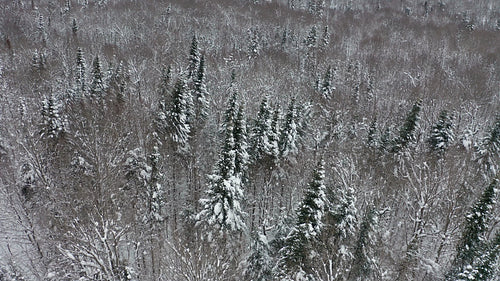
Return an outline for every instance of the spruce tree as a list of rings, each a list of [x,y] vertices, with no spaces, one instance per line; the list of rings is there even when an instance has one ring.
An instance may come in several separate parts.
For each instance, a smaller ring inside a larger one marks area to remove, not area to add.
[[[457,245],[457,252],[450,271],[446,276],[446,280],[456,280],[466,275],[474,275],[476,270],[478,270],[478,261],[484,254],[488,252],[488,246],[485,237],[489,227],[489,223],[492,217],[492,212],[496,203],[495,201],[498,191],[498,185],[499,179],[495,178],[486,188],[477,202],[473,206],[465,218],[465,223],[461,238]],[[485,280],[483,279],[466,279],[469,280]]]
[[[251,145],[252,149],[252,158],[253,162],[257,162],[265,158],[268,156],[272,155],[272,146],[269,139],[272,132],[272,116],[271,109],[268,103],[268,99],[266,96],[262,101],[260,107],[253,129]]]
[[[158,140],[158,136],[154,133],[155,142],[152,153],[149,155],[149,159],[151,170],[148,187],[149,187],[148,193],[149,197],[149,217],[152,222],[160,222],[164,220],[163,213],[163,209],[165,197],[165,191],[163,186],[161,182],[163,178],[163,174],[161,171],[161,155],[159,151],[159,146],[162,143]]]
[[[87,89],[86,66],[85,58],[81,48],[78,48],[77,51],[76,63],[75,72],[75,84],[74,97],[78,99],[84,96],[85,96]]]
[[[331,66],[329,66],[326,71],[322,81],[321,89],[321,93],[325,99],[326,97],[327,99],[331,97],[331,95],[335,89],[335,88],[332,84],[332,71]]]
[[[379,146],[379,142],[377,138],[377,120],[378,119],[374,118],[370,125],[368,132],[367,143],[368,147],[375,148]]]
[[[200,62],[200,53],[198,47],[198,41],[196,35],[193,35],[189,54],[188,73],[188,75],[187,80],[190,81],[194,80],[196,77]]]
[[[325,192],[325,173],[323,160],[320,160],[313,172],[312,179],[308,185],[304,193],[303,199],[297,210],[297,222],[285,240],[284,246],[280,252],[281,257],[282,255],[281,263],[286,269],[287,274],[293,278],[303,274],[310,274],[312,269],[308,258],[314,243],[322,232],[324,226],[323,221],[326,207],[328,206],[328,201]]]
[[[288,107],[280,137],[279,146],[280,153],[281,157],[287,157],[295,154],[298,152],[297,145],[298,132],[297,123],[297,110],[295,104],[295,98],[293,98],[290,103]]]
[[[422,100],[418,100],[413,106],[411,110],[406,118],[404,123],[402,127],[399,132],[399,136],[394,140],[394,145],[392,149],[393,152],[398,152],[406,148],[412,142],[416,141],[416,132],[418,128],[420,117],[420,113],[422,104]]]
[[[246,173],[249,160],[247,137],[247,127],[244,114],[243,106],[239,106],[238,110],[234,124],[233,135],[235,142],[235,175],[239,176],[244,182],[246,179]]]
[[[98,55],[93,59],[91,78],[92,79],[90,87],[90,95],[94,98],[99,99],[103,97],[105,90],[104,79],[104,75],[102,71],[102,66]]]
[[[357,240],[354,247],[353,260],[348,280],[368,280],[376,265],[373,249],[374,245],[374,231],[377,223],[378,217],[377,211],[372,206],[366,210],[362,221],[360,227]]]
[[[65,134],[67,126],[67,121],[63,114],[63,104],[61,100],[53,93],[42,101],[42,129],[40,133],[42,137],[51,140],[57,140]]]
[[[205,82],[205,57],[202,55],[200,60],[196,78],[194,82],[194,92],[193,97],[195,100],[195,109],[196,113],[195,113],[198,123],[206,118],[208,114],[208,110],[209,104],[208,98],[209,94]]]
[[[266,235],[259,232],[253,235],[252,240],[252,244],[250,250],[250,254],[246,261],[246,267],[244,272],[245,280],[254,281],[265,281],[272,280],[272,259],[270,255],[270,249]]]
[[[224,235],[230,233],[240,232],[247,229],[243,219],[244,213],[241,208],[240,202],[244,199],[243,194],[243,185],[242,172],[246,168],[243,166],[244,160],[244,143],[237,144],[234,136],[238,136],[238,141],[244,141],[242,127],[235,129],[236,122],[243,126],[243,123],[234,121],[238,119],[234,114],[233,107],[237,108],[236,94],[230,99],[224,127],[224,132],[225,138],[222,150],[219,156],[219,160],[214,171],[209,177],[208,189],[206,193],[206,198],[200,200],[203,209],[196,215],[196,219],[199,223],[210,227],[210,232],[216,236]],[[243,116],[241,108],[237,114]],[[238,156],[238,164],[236,161]]]
[[[430,149],[437,152],[443,153],[454,140],[454,136],[452,118],[449,113],[445,109],[440,113],[438,121],[432,128],[430,136],[428,142]]]
[[[178,79],[174,87],[172,94],[172,100],[168,111],[167,120],[167,129],[178,152],[186,152],[189,148],[189,143],[188,143],[191,131],[190,121],[192,106],[189,92],[186,89],[186,84],[182,79]]]

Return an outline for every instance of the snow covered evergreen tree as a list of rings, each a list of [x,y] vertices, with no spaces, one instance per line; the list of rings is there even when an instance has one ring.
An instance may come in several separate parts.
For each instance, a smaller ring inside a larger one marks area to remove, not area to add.
[[[226,115],[226,121],[224,125],[225,138],[222,150],[219,156],[219,160],[213,173],[209,177],[208,189],[206,193],[206,198],[200,200],[203,209],[196,215],[196,219],[199,223],[207,225],[216,232],[211,232],[215,237],[229,233],[240,232],[247,229],[243,219],[244,213],[241,208],[240,202],[244,199],[243,194],[243,182],[241,172],[244,168],[242,165],[244,159],[240,158],[238,162],[240,173],[236,173],[236,156],[242,157],[243,150],[237,151],[237,146],[241,149],[244,145],[235,143],[235,118],[233,108],[237,106],[236,95],[235,93],[229,102],[229,108]],[[236,134],[241,141],[243,131]]]
[[[313,244],[322,232],[323,228],[323,221],[326,208],[328,204],[327,198],[325,192],[325,173],[323,160],[320,161],[313,172],[312,179],[305,190],[303,199],[297,210],[297,222],[286,239],[284,247],[280,250],[281,259],[281,263],[285,268],[285,274],[294,278],[306,274],[311,274],[312,272],[310,257]]]
[[[93,61],[92,68],[90,89],[89,90],[91,97],[95,98],[95,99],[99,100],[104,96],[105,92],[104,75],[102,71],[102,65],[99,56],[97,55],[94,59]]]
[[[281,131],[279,144],[280,156],[286,158],[289,156],[295,155],[298,151],[297,144],[298,137],[297,118],[297,110],[295,104],[295,98],[293,98],[289,104],[285,118],[283,127]]]
[[[478,160],[484,167],[487,173],[493,174],[497,173],[499,169],[500,153],[500,113],[496,118],[496,119],[492,127],[490,127],[486,136],[482,140],[478,148]]]
[[[257,232],[252,239],[251,251],[249,256],[246,261],[246,267],[244,272],[245,280],[254,281],[265,281],[272,280],[272,259],[270,255],[270,249],[266,235],[259,232]]]
[[[367,143],[368,147],[374,148],[379,147],[379,141],[377,137],[377,120],[375,117],[372,122],[370,124],[368,131]]]
[[[149,219],[154,222],[161,222],[164,218],[163,213],[163,209],[165,197],[165,192],[164,187],[161,183],[163,177],[163,173],[161,171],[161,163],[162,159],[159,150],[159,145],[161,144],[157,139],[156,133],[154,137],[156,140],[152,152],[149,156],[149,160],[151,169],[148,188],[149,187],[148,193],[149,197]]]
[[[189,150],[189,141],[191,130],[190,118],[192,117],[192,110],[193,108],[191,94],[187,91],[185,82],[181,79],[178,79],[173,90],[171,103],[168,110],[167,119],[167,130],[178,152],[185,152]]]
[[[369,279],[370,275],[377,265],[374,254],[374,246],[375,241],[374,234],[375,229],[378,219],[378,215],[374,207],[371,207],[366,210],[362,221],[360,227],[357,240],[355,244],[351,269],[349,273],[348,280],[353,280],[360,281]]]
[[[438,121],[432,128],[430,136],[428,140],[428,143],[431,149],[431,150],[440,152],[440,153],[444,152],[453,141],[454,137],[452,118],[449,113],[445,110],[440,113]]]
[[[196,78],[194,81],[194,90],[193,97],[195,100],[195,114],[197,122],[198,123],[205,119],[208,114],[209,101],[208,100],[209,94],[206,86],[205,79],[205,57],[202,55],[200,60]]]
[[[78,48],[77,51],[76,63],[75,72],[75,81],[74,98],[78,99],[83,97],[86,93],[87,89],[86,64],[84,54],[81,48]]]
[[[247,167],[249,163],[249,159],[247,138],[247,127],[244,113],[243,106],[239,106],[234,122],[233,135],[235,143],[235,175],[239,176],[244,182],[246,179]]]
[[[473,276],[478,274],[476,271],[480,270],[479,266],[485,261],[483,256],[489,252],[488,243],[485,236],[488,230],[490,221],[492,217],[492,212],[495,208],[496,201],[495,201],[498,191],[498,185],[499,179],[495,178],[486,188],[481,196],[471,209],[467,215],[461,238],[457,245],[457,252],[450,271],[446,276],[446,280],[457,280],[461,278],[466,280],[486,280],[488,279],[464,279]],[[481,270],[486,270],[487,268],[483,266]],[[493,245],[496,243],[494,239]]]
[[[322,81],[321,90],[321,94],[322,94],[324,98],[331,98],[331,96],[335,88],[332,84],[332,71],[331,66],[329,66],[326,71]]]
[[[416,141],[416,130],[418,129],[420,118],[420,113],[422,105],[422,100],[417,100],[419,101],[415,102],[411,110],[406,118],[404,123],[399,132],[399,136],[394,140],[394,145],[392,149],[393,152],[398,152],[404,149],[412,142]]]
[[[272,116],[271,109],[268,103],[268,99],[266,96],[262,101],[260,107],[253,129],[251,143],[251,153],[252,161],[256,163],[268,157],[273,157],[273,145],[271,142],[270,137],[272,140]]]
[[[200,55],[201,57],[198,47],[198,41],[196,35],[193,35],[189,54],[188,73],[187,79],[188,81],[192,81],[196,79],[196,76],[199,69],[200,59]]]
[[[42,101],[42,129],[40,133],[42,137],[51,140],[57,140],[64,136],[66,132],[67,124],[67,120],[63,114],[63,102],[53,93],[52,93]]]

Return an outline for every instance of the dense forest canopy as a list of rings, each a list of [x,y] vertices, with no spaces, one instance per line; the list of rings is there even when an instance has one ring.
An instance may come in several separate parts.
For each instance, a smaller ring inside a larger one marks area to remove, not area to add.
[[[0,3],[0,280],[449,280],[498,280],[500,276],[500,207],[497,202],[500,182],[500,2],[495,0],[425,1],[391,0],[171,0],[13,0]]]

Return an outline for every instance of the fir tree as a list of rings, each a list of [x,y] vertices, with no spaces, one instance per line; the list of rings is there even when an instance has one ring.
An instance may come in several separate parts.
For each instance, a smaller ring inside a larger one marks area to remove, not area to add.
[[[244,272],[245,280],[254,281],[265,281],[272,280],[272,259],[270,255],[270,249],[267,238],[264,234],[260,233],[256,233],[252,239],[251,252],[249,256],[246,261],[247,265]]]
[[[321,90],[321,94],[326,98],[330,98],[335,88],[332,84],[332,70],[330,66],[329,66],[326,71],[322,81]]]
[[[304,42],[307,48],[312,48],[316,47],[317,37],[317,35],[316,26],[312,26],[312,27],[309,33]]]
[[[167,119],[168,113],[168,109],[169,111],[168,105],[171,100],[169,93],[170,92],[171,69],[169,65],[167,68],[163,67],[162,70],[161,77],[158,94],[158,107],[156,112],[155,121],[155,130],[163,139],[167,131],[168,123],[167,125],[168,117]]]
[[[57,140],[65,134],[67,125],[67,121],[63,115],[63,104],[61,100],[53,93],[51,95],[45,98],[42,102],[42,124],[41,137],[51,140]]]
[[[325,25],[321,39],[321,43],[320,46],[322,49],[326,49],[329,45],[330,41],[330,34],[329,30],[328,25]]]
[[[151,171],[148,188],[149,186],[148,196],[149,194],[149,212],[150,220],[154,222],[160,222],[164,219],[162,210],[163,208],[165,198],[165,191],[163,186],[161,183],[163,176],[160,165],[162,160],[161,155],[159,151],[159,145],[162,145],[157,139],[156,133],[154,137],[157,143],[153,146],[153,150],[149,157]]]
[[[478,269],[476,260],[486,253],[488,252],[488,246],[485,241],[485,237],[495,204],[495,199],[498,192],[498,178],[495,178],[486,188],[480,198],[474,205],[471,210],[466,216],[466,220],[461,238],[457,245],[457,252],[453,262],[451,271],[446,275],[446,280],[456,280],[467,272],[467,275],[472,274],[471,272]],[[471,279],[474,280],[484,280],[482,279]]]
[[[224,129],[225,141],[216,167],[213,172],[209,177],[209,183],[207,193],[207,198],[200,200],[203,210],[195,216],[198,221],[214,228],[221,234],[237,232],[242,231],[247,228],[243,220],[244,212],[242,211],[240,201],[243,200],[243,191],[244,175],[248,158],[246,151],[246,128],[244,120],[243,109],[238,105],[236,91],[228,102],[228,109],[225,115]]]
[[[196,119],[199,121],[203,120],[207,117],[209,104],[208,99],[209,94],[206,87],[205,80],[205,59],[202,54],[199,64],[197,75],[194,84],[194,92],[193,96],[195,99]]]
[[[446,110],[444,110],[440,113],[438,122],[432,127],[431,133],[428,142],[431,150],[440,152],[441,153],[445,151],[453,140],[454,140],[454,136],[452,118]]]
[[[270,106],[269,106],[267,96],[262,101],[260,107],[255,123],[253,130],[252,137],[252,158],[254,162],[259,161],[263,159],[267,156],[272,156],[272,146],[270,142],[270,137],[272,134],[272,119]]]
[[[488,130],[487,134],[483,139],[480,144],[478,148],[478,159],[479,163],[483,164],[487,172],[497,173],[498,169],[498,165],[500,154],[500,113],[496,118],[496,119],[492,127]]]
[[[102,70],[102,66],[98,54],[93,60],[91,77],[92,79],[90,87],[90,95],[95,98],[100,98],[104,95],[105,89],[104,80],[104,76]]]
[[[377,120],[375,117],[374,119],[371,123],[368,132],[367,143],[368,147],[375,148],[379,146],[378,140],[377,137]]]
[[[81,48],[78,48],[77,51],[76,63],[75,72],[75,86],[74,95],[76,99],[80,98],[84,96],[87,90],[86,71],[86,64],[83,52]]]
[[[398,152],[404,149],[412,142],[416,141],[416,131],[418,127],[420,118],[420,113],[422,104],[422,100],[418,100],[413,106],[404,123],[402,127],[399,132],[399,136],[394,140],[394,145],[392,149],[393,152]]]
[[[234,122],[233,135],[235,142],[235,174],[243,180],[246,180],[246,175],[247,167],[249,160],[249,155],[247,151],[248,147],[247,138],[247,128],[244,113],[243,107],[239,106],[235,121]]]
[[[76,38],[77,34],[78,30],[79,30],[77,22],[75,18],[73,18],[71,28],[73,36],[75,36]]]
[[[297,223],[285,240],[285,244],[283,248],[280,252],[282,257],[281,263],[286,269],[289,275],[296,276],[304,273],[309,274],[311,273],[310,261],[308,260],[313,244],[322,232],[323,228],[323,218],[325,214],[325,210],[328,204],[325,192],[325,173],[323,160],[321,160],[313,172],[312,180],[307,187],[304,193],[304,197],[297,210]]]
[[[352,266],[349,275],[348,280],[367,280],[376,266],[373,253],[374,241],[373,233],[377,223],[378,217],[376,210],[371,206],[365,213],[359,229],[358,237],[354,249]]]
[[[189,54],[188,75],[187,79],[190,81],[195,79],[199,67],[200,61],[200,53],[198,47],[198,43],[196,35],[193,35]]]
[[[297,123],[297,112],[295,104],[295,98],[293,98],[289,104],[285,118],[283,127],[281,131],[279,146],[281,156],[286,158],[290,155],[294,155],[298,152],[297,145],[298,132]]]
[[[184,152],[189,149],[189,145],[188,141],[190,136],[191,130],[190,121],[192,106],[192,99],[190,98],[190,94],[186,89],[186,84],[182,79],[178,79],[174,87],[172,94],[172,101],[167,115],[168,125],[167,129],[170,134],[171,139],[179,152]]]
[[[207,198],[199,200],[202,206],[202,211],[197,214],[196,218],[199,222],[207,225],[215,230],[215,235],[243,231],[246,227],[243,218],[243,212],[241,208],[240,202],[243,198],[242,179],[235,174],[235,147],[232,124],[227,124],[224,145],[220,154],[218,163],[214,173],[209,176],[209,181],[207,193]]]

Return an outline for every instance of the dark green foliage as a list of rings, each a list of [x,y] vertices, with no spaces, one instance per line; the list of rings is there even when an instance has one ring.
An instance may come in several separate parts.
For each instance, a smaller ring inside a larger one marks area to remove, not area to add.
[[[470,271],[470,267],[473,267],[475,259],[479,258],[488,251],[488,247],[485,241],[484,235],[488,229],[488,225],[492,215],[492,211],[494,207],[496,195],[498,188],[498,179],[494,179],[486,188],[480,198],[474,205],[467,216],[461,238],[457,245],[457,253],[452,265],[452,269],[447,276],[447,280],[454,280],[465,271]]]
[[[172,94],[172,99],[167,118],[168,120],[167,125],[167,129],[173,142],[175,144],[178,151],[187,151],[189,148],[188,140],[191,132],[191,127],[189,123],[189,119],[191,115],[192,105],[192,100],[189,93],[186,89],[185,83],[182,79],[178,79],[174,87]]]
[[[272,259],[270,255],[270,248],[267,241],[267,237],[261,233],[255,233],[252,238],[251,253],[247,260],[247,264],[244,275],[245,275],[245,280],[254,281],[265,281],[272,280]]]
[[[452,121],[452,117],[445,109],[440,113],[438,121],[432,128],[430,136],[428,140],[428,143],[431,150],[436,151],[441,153],[445,151],[454,139],[453,125]]]
[[[313,172],[312,179],[305,190],[303,199],[297,211],[297,223],[285,240],[284,245],[281,251],[282,261],[288,274],[294,275],[298,272],[303,271],[310,274],[312,269],[308,258],[314,242],[317,240],[323,229],[323,220],[325,209],[328,204],[325,193],[325,187],[324,183],[325,177],[325,173],[323,160],[321,160]]]
[[[75,74],[75,88],[74,95],[76,99],[80,98],[85,95],[86,91],[87,91],[86,72],[86,65],[84,56],[83,52],[81,48],[78,48],[77,51],[76,65]]]
[[[247,167],[249,160],[249,156],[247,151],[248,147],[247,140],[247,134],[246,123],[244,113],[243,106],[239,106],[235,121],[234,122],[233,135],[235,143],[235,174],[239,175],[244,181],[246,178],[246,173]]]
[[[251,145],[251,156],[253,162],[259,161],[263,159],[267,156],[272,156],[272,146],[270,143],[270,136],[272,133],[272,116],[271,109],[268,103],[268,99],[266,96],[261,102],[259,111],[253,127]]]
[[[373,233],[377,223],[377,211],[371,206],[365,213],[359,229],[358,238],[355,245],[353,254],[354,258],[348,280],[366,280],[370,275],[376,265],[374,261],[373,251],[374,241]]]
[[[394,140],[394,145],[392,148],[392,152],[398,152],[406,148],[412,142],[416,141],[416,132],[420,118],[420,113],[422,104],[422,100],[418,100],[413,106],[410,112],[406,118],[404,123],[399,132],[399,136]]]
[[[200,61],[200,53],[198,47],[198,43],[196,35],[193,35],[189,54],[188,75],[188,80],[190,80],[196,78],[196,76]]]
[[[279,145],[280,156],[285,157],[296,154],[298,152],[297,145],[298,138],[297,117],[297,110],[295,104],[295,98],[293,98],[290,103],[287,110],[284,122],[283,128],[282,128],[278,147]]]
[[[90,93],[91,97],[98,99],[102,98],[104,94],[105,90],[104,79],[103,73],[101,69],[102,67],[99,57],[100,56],[96,56],[93,61],[92,68],[91,79],[92,79],[90,87]]]

